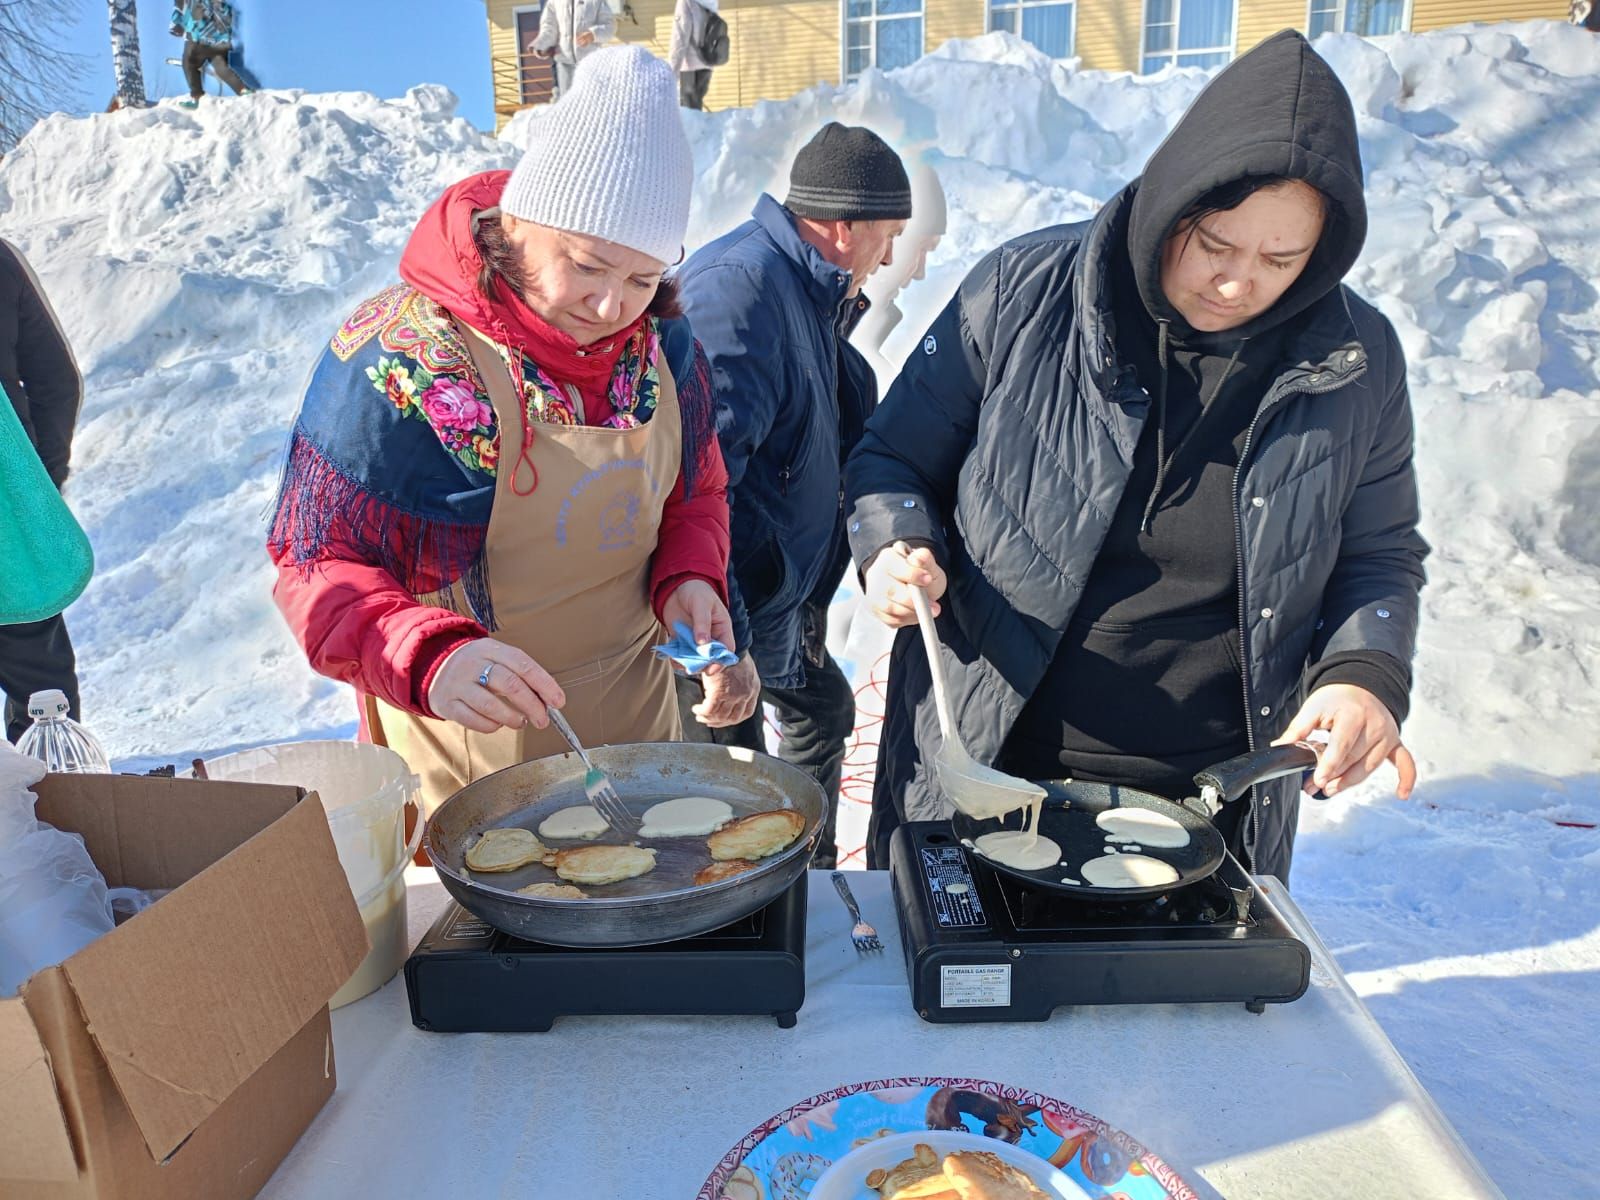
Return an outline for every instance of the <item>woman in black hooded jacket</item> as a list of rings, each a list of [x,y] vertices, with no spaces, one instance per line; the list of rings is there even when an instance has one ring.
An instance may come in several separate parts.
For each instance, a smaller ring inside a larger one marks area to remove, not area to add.
[[[1423,564],[1403,356],[1390,323],[1339,282],[1357,259],[1367,227],[1354,113],[1340,82],[1298,33],[1272,37],[1215,77],[1135,180],[1088,222],[1038,231],[1001,246],[976,267],[910,358],[849,463],[850,536],[872,609],[894,627],[915,623],[907,585],[926,585],[935,605],[958,732],[973,756],[1020,776],[1112,781],[1176,797],[1190,794],[1195,771],[1256,747],[1326,729],[1329,740],[1307,789],[1347,789],[1389,759],[1409,795],[1416,769],[1398,734],[1408,706]],[[919,637],[907,628],[895,639],[868,862],[886,866],[888,833],[901,821],[950,815],[931,766],[940,741]],[[1260,786],[1218,816],[1232,850],[1253,870],[1288,877],[1298,805],[1297,780]]]

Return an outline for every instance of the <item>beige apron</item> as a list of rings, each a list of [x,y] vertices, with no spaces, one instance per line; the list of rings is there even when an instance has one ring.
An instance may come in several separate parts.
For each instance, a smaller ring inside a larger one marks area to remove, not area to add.
[[[653,419],[631,430],[536,423],[528,455],[538,483],[530,495],[518,495],[511,484],[519,476],[514,450],[522,424],[510,375],[498,354],[481,336],[464,329],[474,362],[494,405],[503,450],[485,547],[498,629],[491,636],[529,654],[555,678],[567,696],[563,712],[585,745],[681,739],[671,666],[651,652],[666,636],[650,605],[649,581],[663,506],[676,484],[681,461],[681,420],[675,387],[664,361],[658,360],[660,387]],[[570,748],[553,728],[504,729],[485,735],[453,722],[413,715],[373,699],[368,709],[373,736],[399,752],[422,780],[424,810],[429,813],[468,782],[512,765],[565,751]]]

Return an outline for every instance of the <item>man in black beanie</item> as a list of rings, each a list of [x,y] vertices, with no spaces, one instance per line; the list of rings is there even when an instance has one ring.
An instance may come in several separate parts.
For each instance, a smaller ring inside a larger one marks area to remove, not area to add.
[[[812,865],[835,865],[835,819],[843,758],[854,723],[853,694],[825,645],[827,609],[849,560],[843,525],[842,464],[859,439],[878,394],[867,360],[845,340],[869,305],[860,289],[874,271],[891,262],[894,243],[912,212],[910,179],[898,155],[872,131],[830,122],[804,146],[795,159],[784,204],[763,193],[749,221],[698,251],[678,274],[685,310],[710,362],[731,513],[730,604],[741,661],[712,680],[679,679],[679,699],[687,739],[765,750],[761,700],[773,706],[780,734],[780,756],[815,777],[829,798],[829,815]]]

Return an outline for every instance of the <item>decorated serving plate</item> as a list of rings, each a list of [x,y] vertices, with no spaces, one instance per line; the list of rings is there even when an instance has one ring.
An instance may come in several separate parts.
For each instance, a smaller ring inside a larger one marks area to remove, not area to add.
[[[1070,1104],[1031,1091],[989,1081],[962,1078],[908,1077],[847,1085],[805,1100],[769,1118],[727,1152],[701,1188],[695,1200],[809,1200],[813,1186],[835,1162],[873,1139],[926,1130],[964,1130],[992,1138],[1033,1154],[1051,1164],[1092,1200],[1200,1200],[1195,1191],[1168,1165],[1122,1131]]]

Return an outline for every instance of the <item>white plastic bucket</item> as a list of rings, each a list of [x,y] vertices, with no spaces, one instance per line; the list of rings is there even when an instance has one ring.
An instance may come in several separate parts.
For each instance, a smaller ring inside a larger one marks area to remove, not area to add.
[[[371,950],[347,983],[333,997],[329,1004],[336,1008],[367,995],[391,979],[405,961],[409,949],[403,872],[420,842],[424,824],[419,803],[420,782],[397,753],[384,747],[344,741],[307,741],[262,747],[205,760],[206,774],[210,779],[292,785],[316,792],[324,805],[338,854],[368,932]],[[404,835],[405,808],[415,809],[415,828],[409,845]]]

